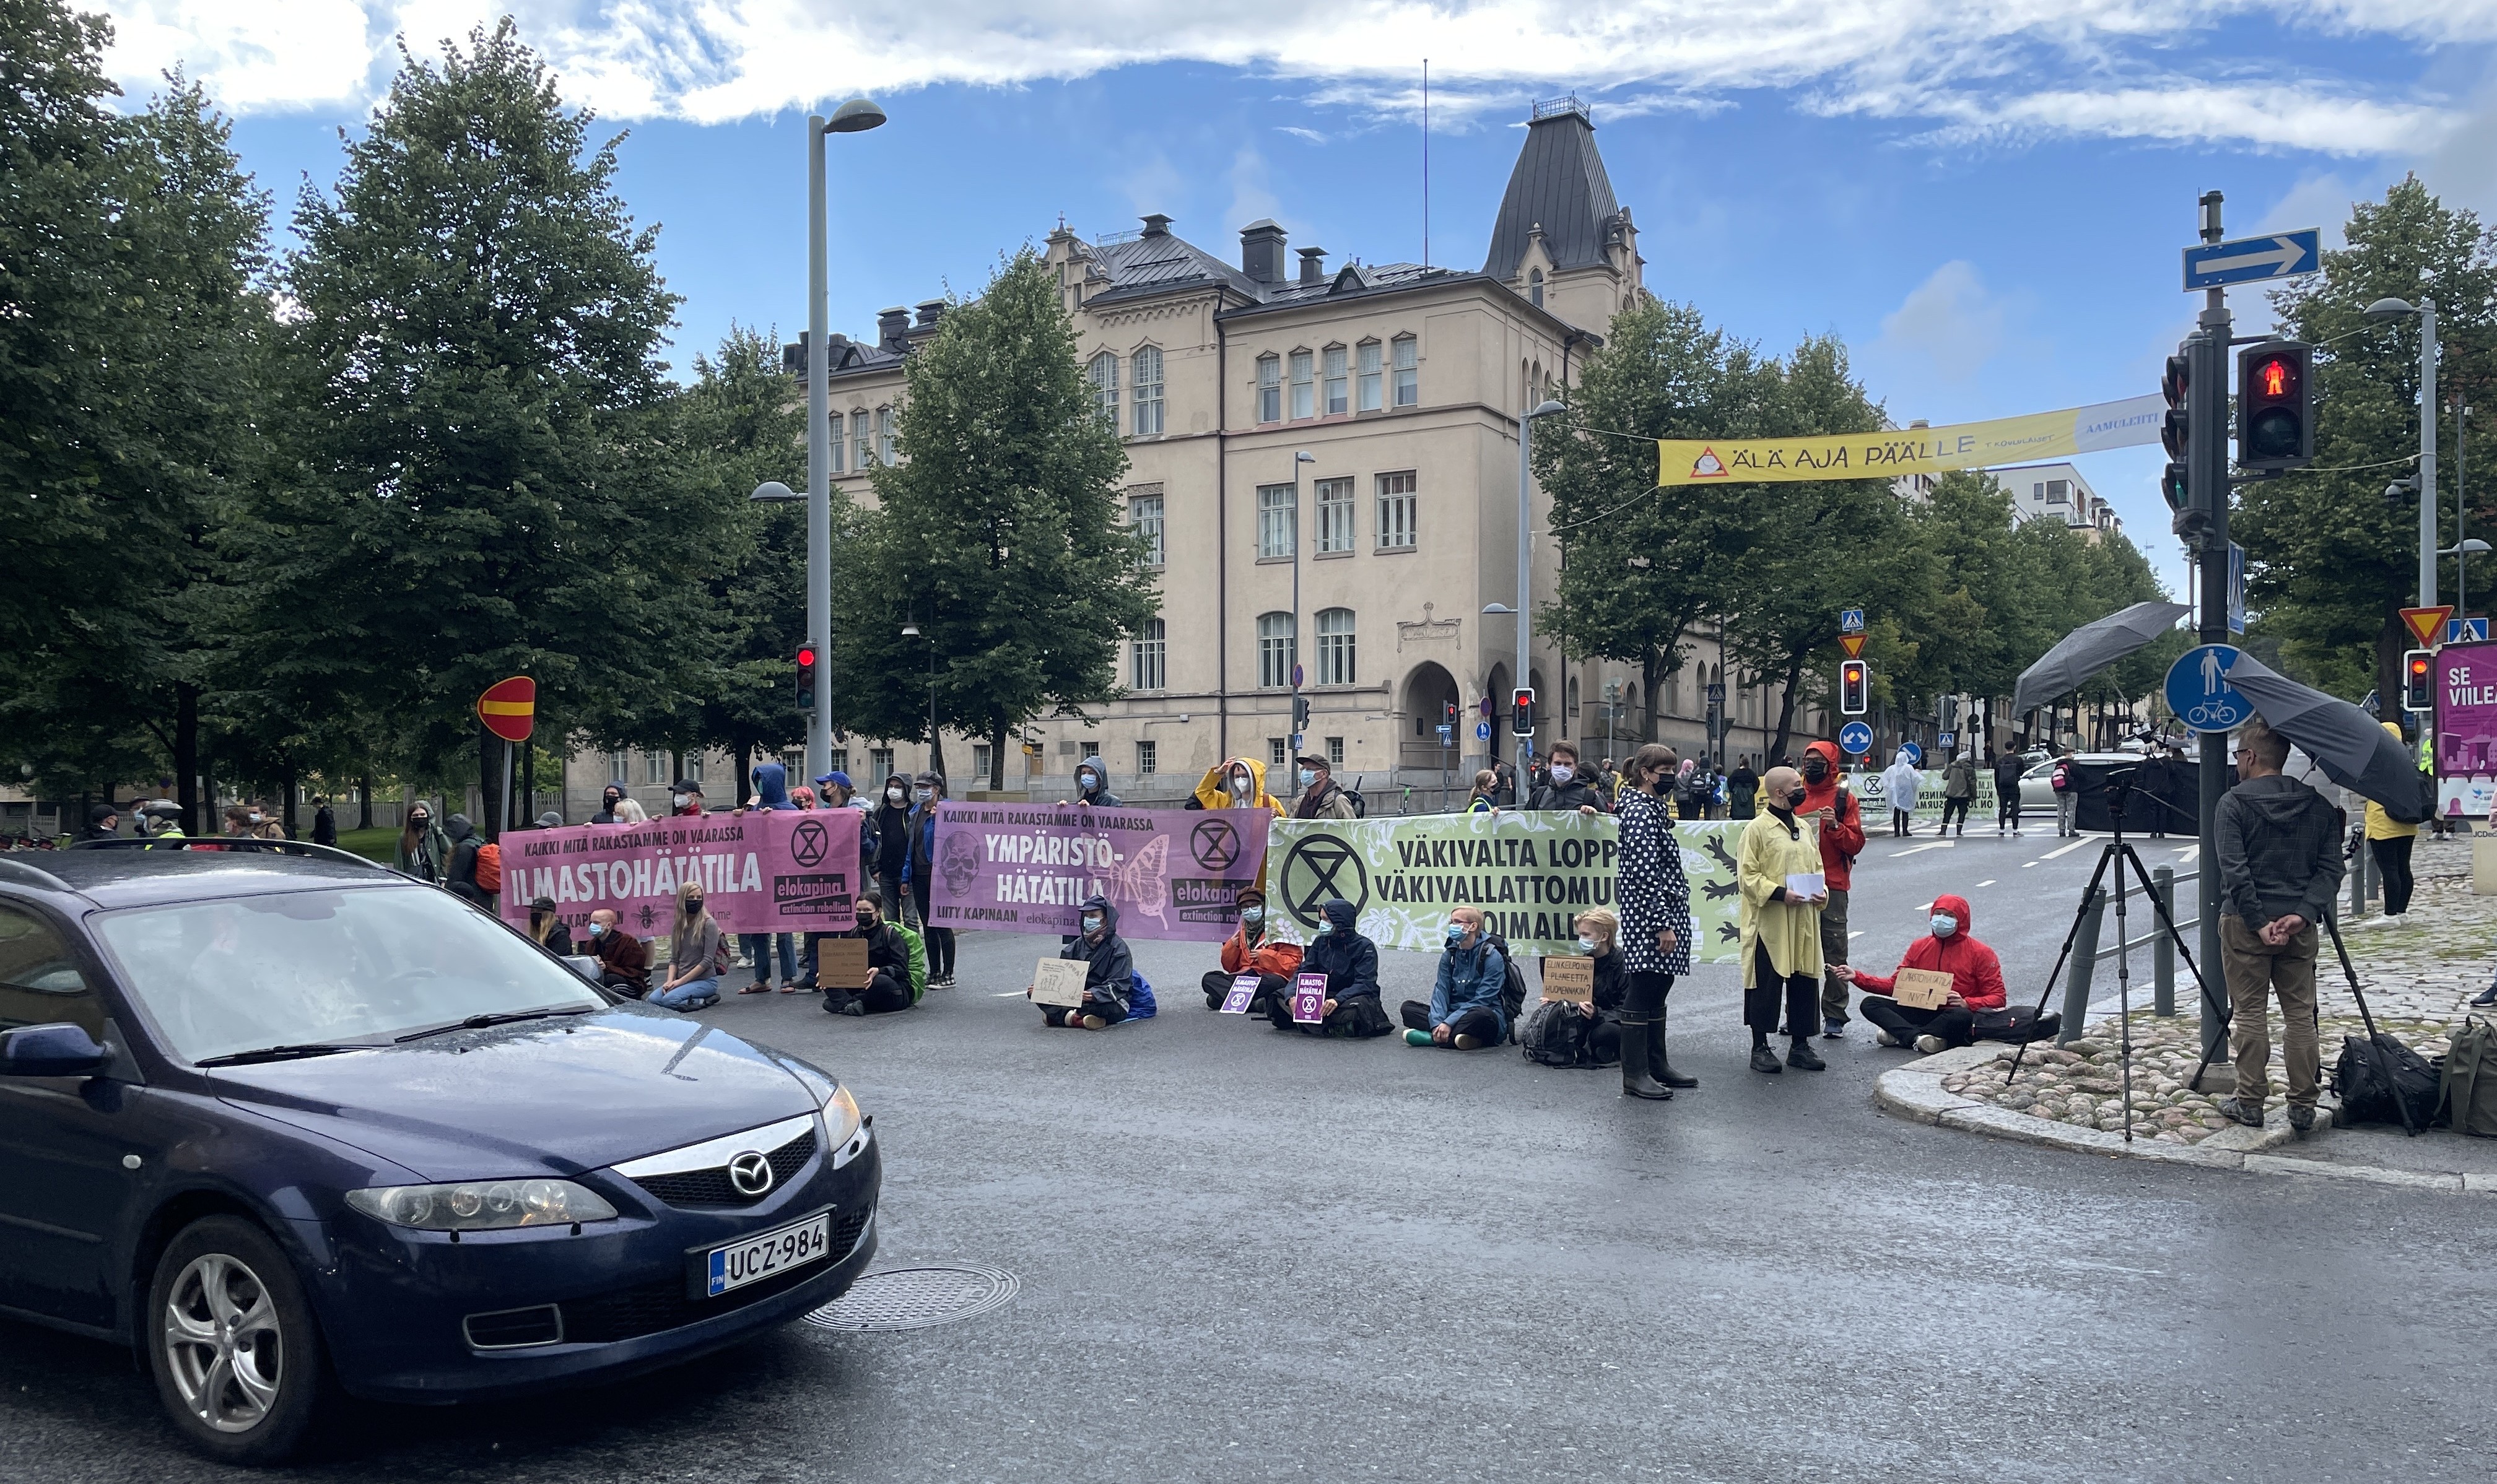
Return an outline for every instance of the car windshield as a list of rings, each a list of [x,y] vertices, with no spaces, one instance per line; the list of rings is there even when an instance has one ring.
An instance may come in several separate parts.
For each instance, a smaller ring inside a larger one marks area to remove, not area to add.
[[[274,894],[111,912],[95,920],[127,983],[181,1058],[194,1062],[277,1045],[380,1041],[478,1016],[597,1009],[607,1003],[575,973],[457,899],[431,890],[365,888]]]

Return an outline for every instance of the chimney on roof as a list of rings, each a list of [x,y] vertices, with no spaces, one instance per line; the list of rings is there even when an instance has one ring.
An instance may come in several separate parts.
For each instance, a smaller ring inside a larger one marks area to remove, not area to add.
[[[940,298],[918,302],[916,306],[916,327],[921,330],[931,330],[936,327],[946,308],[946,301]]]
[[[1172,218],[1166,214],[1151,213],[1142,217],[1144,237],[1167,237]]]
[[[809,332],[801,330],[795,342],[783,344],[783,373],[804,379],[807,368],[807,351]],[[833,369],[838,369],[849,341],[845,334],[835,332],[827,336],[828,363]]]
[[[878,341],[880,348],[898,350],[909,327],[911,313],[906,307],[895,306],[880,311],[878,315]]]
[[[1247,276],[1261,285],[1278,285],[1284,281],[1283,256],[1286,239],[1285,230],[1272,219],[1261,219],[1242,230],[1242,268]]]
[[[1326,249],[1319,247],[1306,247],[1297,250],[1300,260],[1300,271],[1299,282],[1304,285],[1315,285],[1323,282],[1325,277],[1324,263]]]

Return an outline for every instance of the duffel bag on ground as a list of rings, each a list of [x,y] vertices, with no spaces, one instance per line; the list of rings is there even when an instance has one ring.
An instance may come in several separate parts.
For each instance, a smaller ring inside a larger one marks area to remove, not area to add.
[[[2472,1016],[2451,1038],[2451,1047],[2444,1062],[2441,1091],[2441,1113],[2457,1131],[2473,1136],[2497,1137],[2497,1026]]]
[[[2436,1119],[2441,1090],[2439,1073],[2425,1058],[2391,1035],[2378,1031],[2375,1039],[2382,1056],[2359,1036],[2347,1036],[2335,1067],[2333,1080],[2347,1122],[2404,1124],[2403,1108],[2408,1108],[2410,1126],[2426,1129]],[[2392,1082],[2386,1080],[2388,1067]]]

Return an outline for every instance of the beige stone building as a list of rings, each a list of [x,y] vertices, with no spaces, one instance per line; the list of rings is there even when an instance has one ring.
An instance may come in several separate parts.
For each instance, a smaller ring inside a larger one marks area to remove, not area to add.
[[[1508,718],[1516,620],[1481,610],[1516,602],[1519,413],[1567,383],[1618,310],[1645,291],[1633,215],[1613,197],[1585,105],[1566,99],[1536,105],[1479,270],[1338,259],[1263,219],[1240,229],[1236,257],[1221,257],[1182,237],[1167,215],[1089,241],[1061,225],[1046,239],[1098,399],[1126,444],[1128,518],[1153,535],[1162,581],[1163,616],[1124,655],[1125,698],[1103,709],[1100,723],[1038,722],[1005,771],[1008,787],[1062,788],[1081,756],[1097,752],[1128,798],[1176,798],[1226,755],[1283,761],[1291,733],[1292,667],[1302,666],[1312,712],[1305,742],[1372,793],[1394,780],[1436,791],[1444,764],[1460,788],[1488,754],[1514,755]],[[1688,750],[1701,742],[1709,684],[1726,679],[1712,644],[1695,636],[1685,670],[1656,697],[1639,696],[1636,670],[1564,660],[1546,634],[1536,632],[1528,681],[1538,693],[1538,744],[1565,738],[1602,753],[1653,704],[1661,736]],[[833,337],[829,380],[838,482],[853,500],[872,500],[866,470],[892,459],[904,357],[940,323],[943,300],[884,311],[873,340]],[[1730,757],[1763,749],[1773,698],[1735,683],[1723,696]],[[892,767],[924,767],[925,746],[854,739],[835,752],[863,790]],[[958,791],[988,774],[986,742],[947,737],[946,755]],[[1535,496],[1534,605],[1551,602],[1558,562]],[[1451,703],[1460,710],[1451,747],[1438,731]],[[1475,737],[1485,698],[1494,698],[1488,742]],[[788,347],[788,366],[803,376],[804,346]]]

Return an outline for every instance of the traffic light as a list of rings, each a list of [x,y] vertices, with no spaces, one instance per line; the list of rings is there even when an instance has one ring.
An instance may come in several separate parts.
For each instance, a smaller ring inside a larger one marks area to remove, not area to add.
[[[1513,693],[1513,730],[1516,736],[1523,738],[1533,736],[1534,731],[1534,691],[1530,687],[1519,687]]]
[[[2434,710],[2433,683],[2433,658],[2430,650],[2421,648],[2407,650],[2404,659],[2404,709],[2413,711],[2429,711]]]
[[[1859,659],[1849,659],[1842,662],[1840,669],[1840,713],[1849,716],[1864,714],[1868,709],[1869,668],[1866,662]]]
[[[1311,699],[1305,695],[1295,695],[1293,699],[1293,730],[1296,736],[1307,731],[1311,717]]]
[[[1452,729],[1457,725],[1459,712],[1459,705],[1453,698],[1444,703],[1443,722]]]
[[[803,714],[811,714],[816,708],[818,656],[814,645],[801,645],[796,653],[796,710]]]
[[[2272,341],[2243,349],[2238,357],[2238,465],[2249,470],[2276,472],[2303,467],[2313,460],[2311,346],[2293,341]]]
[[[2171,524],[2175,535],[2190,536],[2189,526],[2198,527],[2208,519],[2190,509],[2190,492],[2187,458],[2191,441],[2192,417],[2189,398],[2192,358],[2181,352],[2166,358],[2161,387],[2167,408],[2162,425],[2161,441],[2169,458],[2160,477],[2160,491],[2173,513]]]

